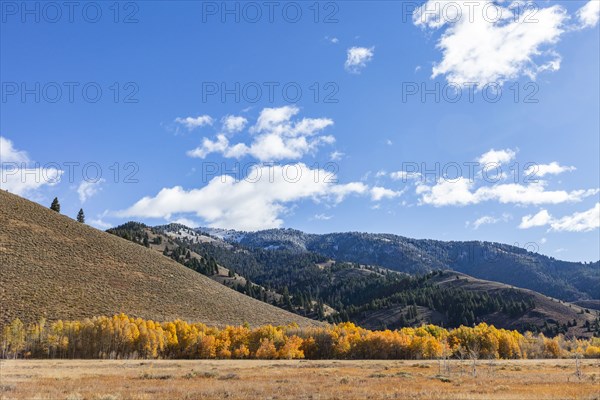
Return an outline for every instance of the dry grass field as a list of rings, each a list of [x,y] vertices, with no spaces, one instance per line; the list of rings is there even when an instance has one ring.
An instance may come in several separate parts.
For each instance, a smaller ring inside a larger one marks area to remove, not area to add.
[[[471,362],[452,361],[448,372],[436,361],[296,361],[168,360],[153,361],[143,360],[114,361],[86,360],[1,360],[1,376],[0,393],[2,399],[88,399],[92,400],[139,399],[391,399],[511,399],[519,400],[536,399],[600,399],[600,364],[598,360],[581,360],[580,374],[576,375],[575,360],[562,360],[478,361],[474,377]]]

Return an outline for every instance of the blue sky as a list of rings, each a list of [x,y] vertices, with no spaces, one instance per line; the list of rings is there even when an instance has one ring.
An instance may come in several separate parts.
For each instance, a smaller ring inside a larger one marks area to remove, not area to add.
[[[47,205],[57,195],[65,214],[74,216],[82,206],[90,224],[103,229],[132,219],[156,225],[177,220],[191,225],[251,229],[291,227],[311,232],[356,231],[395,233],[411,237],[450,240],[488,240],[514,244],[561,259],[587,261],[599,259],[600,130],[598,1],[541,1],[525,7],[510,1],[479,1],[472,9],[459,2],[413,1],[325,2],[279,2],[269,15],[269,2],[226,2],[232,13],[223,15],[222,2],[121,2],[117,10],[111,3],[81,3],[72,12],[39,3],[3,2],[1,32],[1,122],[2,188]]]

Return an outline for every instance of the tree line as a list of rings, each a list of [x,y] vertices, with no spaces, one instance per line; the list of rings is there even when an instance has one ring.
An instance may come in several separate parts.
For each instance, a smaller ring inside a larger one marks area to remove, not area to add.
[[[111,317],[102,316],[72,321],[59,320],[49,323],[43,319],[27,326],[17,318],[3,328],[1,342],[1,355],[5,358],[34,358],[149,359],[413,359],[494,359],[555,358],[581,356],[600,359],[600,337],[587,340],[563,337],[547,338],[542,334],[522,333],[512,330],[499,329],[484,323],[471,327],[462,326],[449,330],[433,325],[393,330],[371,331],[357,326],[349,322],[321,327],[300,328],[296,325],[282,326],[269,325],[252,328],[247,324],[220,328],[179,320],[159,322],[119,314]]]

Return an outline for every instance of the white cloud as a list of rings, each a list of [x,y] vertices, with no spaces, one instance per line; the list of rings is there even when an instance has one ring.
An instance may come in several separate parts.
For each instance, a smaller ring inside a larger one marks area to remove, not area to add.
[[[600,228],[600,203],[596,203],[594,207],[586,211],[578,212],[559,218],[555,218],[550,215],[546,209],[542,210],[534,215],[528,215],[523,217],[519,228],[524,229],[549,225],[551,231],[562,232],[585,232]]]
[[[0,166],[0,189],[9,191],[14,194],[21,195],[29,194],[45,186],[53,186],[59,183],[64,171],[53,167],[43,167],[36,163],[31,162],[26,152],[15,148],[11,140],[0,136],[0,154],[2,163]]]
[[[403,192],[401,191],[395,191],[384,187],[376,186],[370,189],[371,196],[372,201],[379,201],[383,199],[390,199],[401,196]]]
[[[104,221],[100,218],[98,219],[92,219],[86,220],[87,223],[101,230],[105,230],[112,227],[114,225]]]
[[[523,12],[523,5],[518,2],[504,2],[505,6],[493,0],[483,0],[479,2],[461,1],[429,0],[413,12],[413,23],[417,26],[434,30],[444,29],[436,47],[442,51],[442,60],[433,67],[432,78],[442,75],[450,82],[461,85],[474,84],[481,86],[493,82],[503,82],[525,76],[534,79],[539,72],[549,70],[554,71],[559,69],[561,58],[552,48],[558,41],[563,32],[568,16],[564,8],[558,5],[536,8],[535,12]]]
[[[335,151],[330,154],[330,160],[333,161],[338,161],[342,159],[345,155],[345,153],[339,151]]]
[[[598,24],[598,22],[600,19],[600,1],[596,0],[590,0],[588,3],[577,11],[577,17],[579,21],[580,28],[591,28]]]
[[[85,180],[81,182],[77,189],[78,196],[81,203],[83,203],[90,198],[96,194],[101,190],[100,185],[105,182],[105,179],[100,179],[96,181],[87,181]]]
[[[374,56],[374,47],[369,48],[361,47],[352,47],[347,50],[347,58],[345,64],[345,69],[352,73],[360,73],[373,58]]]
[[[331,176],[330,172],[313,170],[303,163],[282,166],[255,166],[250,169],[245,179],[237,180],[228,175],[216,177],[205,186],[199,189],[185,190],[179,186],[162,189],[156,196],[142,198],[128,209],[114,213],[120,217],[164,218],[168,220],[175,214],[193,214],[207,222],[210,227],[232,228],[242,230],[254,230],[280,227],[283,223],[282,216],[289,210],[289,206],[300,200],[312,200],[316,202],[330,202],[337,204],[349,195],[367,193],[368,189],[364,184],[357,182],[342,184],[329,183],[319,179],[314,179],[315,176]]]
[[[463,178],[461,178],[454,182],[443,180],[439,180],[434,186],[428,186],[424,184],[417,184],[417,194],[421,194],[420,202],[424,204],[429,204],[438,207],[452,205],[463,205],[474,204],[478,202],[477,198],[471,191],[471,187],[473,186],[473,182]]]
[[[536,205],[547,204],[558,204],[566,202],[578,202],[587,197],[600,193],[600,189],[576,190],[568,192],[563,190],[546,190],[544,182],[533,183],[525,185],[512,183],[508,184],[498,184],[490,186],[484,186],[474,189],[475,181],[460,177],[454,181],[439,179],[436,184],[430,186],[423,184],[417,184],[417,194],[421,194],[420,203],[432,205],[437,207],[444,206],[462,206],[480,203],[486,201],[496,201],[503,204]]]
[[[551,174],[552,175],[556,175],[565,172],[569,172],[577,170],[574,166],[562,166],[557,162],[552,162],[549,164],[536,164],[528,166],[525,170],[525,174],[531,178],[540,177]]]
[[[193,157],[205,158],[209,153],[219,153],[228,158],[239,158],[249,155],[261,161],[297,160],[306,154],[314,151],[323,144],[331,144],[335,142],[335,138],[330,135],[317,135],[323,130],[335,123],[329,118],[308,118],[292,121],[292,117],[299,113],[299,108],[294,106],[286,106],[278,108],[266,108],[262,110],[256,124],[249,129],[254,138],[249,145],[244,143],[230,144],[229,140],[222,134],[218,135],[216,141],[204,138],[201,146],[193,150],[187,152],[188,156]]]
[[[213,118],[207,115],[202,115],[197,117],[191,117],[181,118],[179,117],[175,119],[175,122],[180,124],[186,127],[190,131],[200,127],[213,124]]]
[[[332,215],[320,214],[315,214],[313,217],[314,220],[329,220],[333,218],[333,216]]]
[[[59,183],[64,171],[54,168],[43,168],[39,167],[31,168],[3,168],[0,169],[0,185],[2,189],[17,195],[25,195],[33,192],[45,186],[54,186]]]
[[[381,171],[377,171],[375,175],[376,178],[383,177],[387,175],[387,172],[384,170],[379,170]]]
[[[571,215],[555,220],[551,223],[551,230],[556,231],[581,232],[591,231],[600,227],[600,203],[596,203],[594,207],[589,210],[582,212],[577,212]]]
[[[229,141],[225,135],[220,134],[217,136],[217,140],[214,141],[207,138],[203,138],[203,141],[201,146],[187,152],[186,154],[191,157],[201,158],[205,158],[209,154],[215,152],[226,152],[229,146]]]
[[[196,228],[200,226],[198,223],[190,219],[186,218],[179,218],[169,222],[186,226],[190,228]]]
[[[0,136],[0,161],[3,163],[27,163],[30,161],[28,156],[25,151],[18,150],[14,148],[12,141],[4,137]]]
[[[520,229],[528,229],[532,227],[537,227],[547,225],[552,219],[551,215],[549,214],[547,210],[540,210],[537,214],[533,215],[527,215],[523,217],[519,226]]]
[[[398,171],[392,172],[389,174],[392,180],[403,180],[401,181],[406,182],[409,180],[417,180],[421,179],[421,174],[417,172]]]
[[[477,219],[472,223],[473,229],[477,230],[481,225],[491,224],[495,224],[501,222],[506,222],[512,218],[511,214],[505,213],[500,217],[488,216],[483,216]],[[469,223],[466,224],[469,225]]]
[[[482,166],[493,164],[506,164],[515,159],[516,151],[510,149],[498,150],[491,149],[487,152],[481,155],[477,160]]]
[[[585,198],[600,193],[600,189],[596,188],[567,191],[563,190],[547,190],[548,182],[544,180],[530,181],[524,184],[518,183],[500,183],[500,178],[505,177],[506,173],[499,171],[498,179],[493,180],[489,177],[485,177],[484,173],[492,164],[501,171],[501,167],[514,161],[518,150],[506,149],[497,150],[492,149],[477,158],[479,169],[475,169],[473,174],[469,168],[469,177],[460,176],[452,179],[444,178],[438,178],[435,183],[429,183],[424,181],[416,182],[416,194],[420,196],[419,204],[428,204],[436,207],[447,206],[463,206],[477,204],[487,201],[494,201],[504,204],[529,205],[556,204],[581,201]],[[529,178],[534,177],[531,173],[537,166],[537,175],[541,176],[576,170],[571,166],[561,166],[557,161],[546,164],[538,165],[524,171]],[[406,172],[400,171],[390,174],[393,179],[402,179],[406,181],[409,177]],[[413,176],[414,180],[420,176],[416,173]],[[511,168],[503,167],[505,171]]]
[[[325,40],[329,41],[330,43],[335,44],[339,43],[339,39],[337,37],[333,37],[325,36]]]
[[[248,121],[245,117],[229,115],[222,118],[223,131],[229,133],[236,133],[242,131],[245,127]]]

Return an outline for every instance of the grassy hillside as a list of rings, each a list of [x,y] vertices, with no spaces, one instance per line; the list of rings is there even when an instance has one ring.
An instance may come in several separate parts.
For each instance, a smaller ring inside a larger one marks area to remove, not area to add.
[[[0,325],[18,317],[25,321],[31,321],[43,316],[49,319],[75,319],[123,312],[132,316],[156,320],[181,319],[199,321],[211,325],[240,324],[247,322],[252,325],[276,324],[281,325],[295,322],[302,326],[318,323],[250,298],[213,281],[152,250],[110,234],[100,231],[17,196],[0,190],[0,234],[1,296]]]

